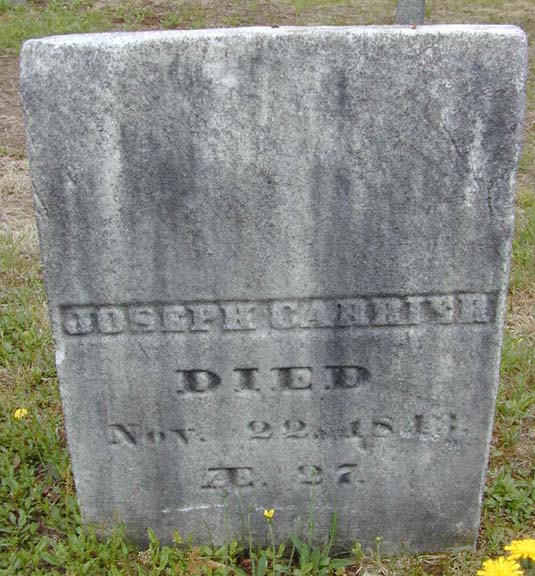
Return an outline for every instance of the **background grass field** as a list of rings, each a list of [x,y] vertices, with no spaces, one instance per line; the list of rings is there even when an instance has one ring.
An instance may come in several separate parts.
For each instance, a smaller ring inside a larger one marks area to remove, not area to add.
[[[258,25],[390,24],[394,21],[396,1],[388,0],[197,1],[87,0],[34,0],[21,7],[0,0],[0,406],[0,574],[204,574],[289,573],[299,576],[334,573],[418,576],[475,574],[483,558],[501,553],[504,545],[514,538],[535,536],[535,46],[535,0],[436,0],[427,2],[427,23],[509,23],[520,25],[530,36],[530,68],[524,150],[518,177],[516,226],[507,323],[503,352],[500,389],[478,548],[475,552],[450,553],[382,558],[379,542],[374,550],[362,551],[356,543],[349,567],[344,568],[328,559],[328,550],[310,550],[306,545],[290,564],[279,549],[266,549],[245,556],[234,542],[222,548],[182,546],[161,547],[152,534],[150,548],[141,551],[127,542],[120,531],[100,543],[92,532],[81,528],[65,440],[34,221],[18,91],[18,53],[22,41],[30,37],[71,32]],[[18,420],[13,413],[20,406],[28,410],[27,416]],[[277,517],[273,524],[276,539]]]

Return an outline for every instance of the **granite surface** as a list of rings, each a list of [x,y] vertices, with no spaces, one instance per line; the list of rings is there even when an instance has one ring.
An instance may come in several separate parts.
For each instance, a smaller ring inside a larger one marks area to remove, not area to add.
[[[23,47],[21,79],[30,160],[59,378],[76,487],[84,521],[108,529],[121,519],[134,539],[144,541],[148,525],[166,542],[175,529],[199,542],[247,539],[249,523],[256,542],[267,540],[263,508],[274,508],[277,539],[307,530],[311,500],[317,537],[324,540],[333,512],[338,514],[338,545],[349,548],[358,540],[366,547],[383,537],[382,551],[431,550],[475,544],[497,387],[502,329],[513,227],[514,175],[520,148],[526,67],[526,37],[519,28],[503,26],[439,26],[431,27],[263,28],[65,36],[28,41]]]
[[[398,0],[396,12],[396,24],[406,25],[423,24],[425,15],[425,0]]]

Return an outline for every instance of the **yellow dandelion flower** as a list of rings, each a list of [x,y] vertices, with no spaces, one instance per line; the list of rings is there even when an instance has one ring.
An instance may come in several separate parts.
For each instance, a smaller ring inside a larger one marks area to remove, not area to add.
[[[535,539],[523,539],[521,540],[516,540],[512,541],[510,545],[505,546],[505,550],[509,550],[509,557],[516,560],[519,559],[527,559],[535,561]]]
[[[491,559],[484,561],[482,569],[477,572],[477,576],[522,576],[523,574],[521,567],[516,561],[509,558],[500,557],[496,559]]]
[[[19,408],[15,410],[14,414],[14,418],[17,419],[21,419],[27,416],[28,414],[28,410],[25,408]]]
[[[275,511],[274,509],[265,509],[263,513],[265,519],[270,520],[274,517]]]

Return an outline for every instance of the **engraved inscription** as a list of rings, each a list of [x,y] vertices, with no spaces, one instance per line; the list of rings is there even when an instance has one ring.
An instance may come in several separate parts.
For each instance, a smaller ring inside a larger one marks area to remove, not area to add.
[[[275,375],[275,379],[280,388],[303,390],[312,388],[312,382],[313,370],[308,367],[291,367],[289,368],[275,368],[271,370]]]
[[[340,466],[336,469],[337,477],[336,484],[343,485],[350,485],[356,483],[361,483],[364,481],[357,476],[357,471],[358,467],[357,464],[344,464]]]
[[[371,415],[367,414],[352,421],[331,426],[325,426],[320,423],[312,424],[300,419],[289,419],[282,421],[269,422],[258,420],[251,421],[246,424],[250,440],[291,439],[305,439],[309,438],[323,440],[329,439],[355,441],[360,451],[372,450],[376,442],[390,438],[399,438],[410,441],[415,440],[425,442],[457,442],[462,438],[457,415],[453,413],[436,413],[407,414],[402,417],[394,418],[387,415]]]
[[[337,322],[340,327],[363,326],[367,326],[370,322],[368,314],[368,301],[360,297],[360,299],[349,299],[343,300],[337,303]]]
[[[79,309],[68,309],[64,311],[63,322],[63,327],[66,334],[73,335],[82,335],[91,333],[93,330],[93,322],[91,310],[87,308],[81,308]]]
[[[273,437],[274,433],[284,438],[306,438],[308,435],[307,425],[304,421],[297,419],[294,420],[288,419],[275,430],[269,422],[255,420],[248,423],[247,427],[251,433],[250,439],[268,439]]]
[[[233,375],[235,384],[235,391],[258,391],[258,368],[238,368],[233,371]]]
[[[394,431],[393,423],[389,417],[383,417],[378,419],[374,419],[372,422],[372,436],[379,438],[383,438],[392,435]]]
[[[301,420],[286,420],[284,423],[282,428],[283,432],[283,436],[289,438],[304,438],[308,436],[307,425]]]
[[[355,463],[346,463],[336,466],[331,469],[326,471],[316,464],[307,464],[298,465],[295,471],[296,475],[295,478],[298,483],[306,485],[313,486],[320,484],[327,480],[343,487],[365,482],[358,473],[359,469],[359,465]],[[205,479],[200,488],[219,490],[217,489],[248,488],[254,486],[254,471],[252,467],[212,467],[205,470]]]
[[[157,321],[157,316],[154,308],[143,306],[133,306],[128,309],[128,313],[131,331],[148,332],[152,332],[155,330]]]
[[[130,424],[126,425],[120,424],[110,424],[108,427],[109,436],[108,437],[109,444],[119,444],[136,445],[138,442],[140,426],[137,424]]]
[[[218,318],[219,308],[214,304],[209,304],[203,305],[192,305],[187,308],[191,313],[191,318],[190,331],[209,331],[211,324]]]
[[[305,393],[317,388],[328,390],[347,390],[356,389],[370,382],[371,376],[370,372],[366,368],[358,366],[338,366],[312,367],[300,366],[298,367],[277,367],[269,370],[269,377],[267,371],[262,372],[257,368],[238,368],[233,370],[231,383],[234,392],[241,393],[249,391],[258,392],[264,386],[271,384],[273,388],[283,391],[299,391]],[[214,371],[201,369],[179,370],[175,371],[178,376],[177,386],[171,387],[171,392],[181,394],[215,392],[224,388],[223,378]]]
[[[162,306],[161,310],[162,322],[162,331],[167,332],[184,332],[189,329],[191,320],[190,319],[189,312],[185,306],[177,305],[170,305],[168,306]]]
[[[323,482],[323,470],[319,466],[313,465],[301,465],[298,469],[298,481],[301,483],[314,485],[319,484]]]
[[[447,324],[451,324],[455,322],[456,301],[453,296],[438,296],[433,298],[411,297],[407,298],[409,319],[412,324],[419,324],[424,323],[427,317],[434,323]]]
[[[224,330],[254,330],[256,327],[254,319],[254,313],[256,308],[254,304],[233,304],[220,304],[224,315],[224,322],[223,326]]]
[[[240,488],[253,487],[253,482],[252,475],[253,469],[249,467],[219,467],[217,468],[209,468],[207,471],[206,483],[200,486],[205,489],[211,489],[230,488],[235,487]]]
[[[457,441],[459,432],[457,415],[453,413],[444,414],[432,413],[414,415],[412,432],[423,439],[432,441],[445,438],[451,441]]]
[[[298,319],[297,314],[298,310],[298,306],[297,302],[274,302],[271,307],[270,313],[271,317],[271,326],[276,329],[290,329],[298,327]]]
[[[468,429],[461,427],[457,414],[450,412],[429,411],[417,414],[405,414],[396,416],[365,414],[349,421],[325,425],[320,422],[312,423],[296,417],[269,421],[261,420],[253,420],[240,424],[247,440],[257,442],[280,441],[298,442],[339,441],[350,442],[358,453],[373,451],[374,447],[384,442],[397,441],[458,444]],[[107,440],[110,445],[123,446],[153,446],[166,443],[183,446],[209,441],[197,428],[181,426],[158,427],[137,423],[114,422],[107,426]]]
[[[408,312],[406,302],[398,298],[372,298],[373,314],[373,324],[379,326],[403,325],[408,323],[408,319],[406,319],[406,313]]]
[[[221,383],[221,379],[217,374],[211,371],[203,370],[177,370],[178,378],[176,392],[180,394],[189,392],[194,393],[203,393],[216,389]]]
[[[326,369],[330,376],[331,380],[331,384],[326,386],[328,388],[332,387],[335,388],[355,388],[369,381],[370,377],[369,371],[365,368],[357,366],[327,366]]]
[[[486,323],[490,321],[491,317],[488,301],[479,297],[479,295],[471,294],[464,294],[459,296],[460,307],[458,321],[461,323]]]
[[[297,474],[298,482],[302,484],[313,485],[321,484],[325,479],[326,475],[332,481],[339,485],[344,486],[352,485],[358,483],[362,483],[363,479],[358,476],[358,465],[353,463],[348,463],[337,466],[333,471],[325,471],[320,467],[316,465],[305,464],[298,467]]]
[[[116,334],[124,332],[128,324],[127,321],[126,311],[122,308],[108,306],[110,307],[102,307],[98,309],[96,314],[98,330],[103,334]]]
[[[136,423],[123,424],[115,423],[108,425],[108,443],[112,445],[119,445],[134,446],[144,444],[159,444],[165,442],[174,442],[181,445],[187,445],[191,437],[195,432],[194,428],[180,429],[156,429],[152,428],[146,429],[141,425]]]
[[[272,437],[273,433],[270,424],[266,422],[262,421],[251,421],[248,425],[248,429],[252,432],[251,437],[253,439],[268,439]]]
[[[230,334],[242,331],[269,330],[354,329],[414,326],[425,324],[486,324],[494,321],[496,315],[497,293],[464,293],[460,292],[451,294],[372,296],[337,298],[320,298],[285,300],[155,303],[67,305],[60,307],[63,332],[71,336],[131,334],[141,334],[147,332],[160,332],[172,334],[215,332]]]

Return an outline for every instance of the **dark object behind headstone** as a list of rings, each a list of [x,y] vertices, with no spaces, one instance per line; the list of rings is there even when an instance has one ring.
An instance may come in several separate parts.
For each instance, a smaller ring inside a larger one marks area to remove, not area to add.
[[[398,24],[404,25],[417,24],[423,24],[425,15],[425,0],[399,0],[397,5],[396,22]]]

